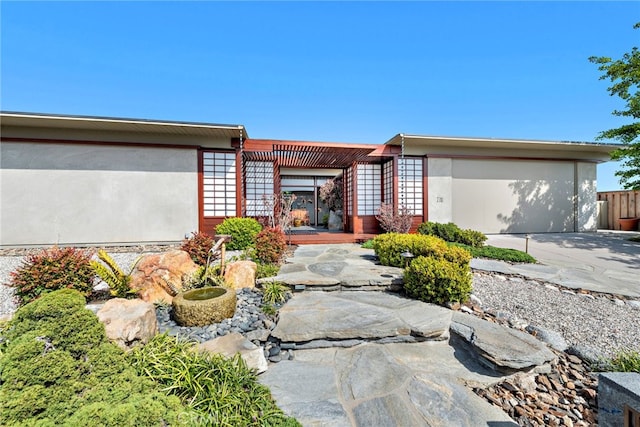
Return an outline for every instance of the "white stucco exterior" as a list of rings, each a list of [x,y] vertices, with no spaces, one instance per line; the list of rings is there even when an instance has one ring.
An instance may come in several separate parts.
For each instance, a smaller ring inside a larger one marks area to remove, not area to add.
[[[592,163],[577,162],[576,167],[577,219],[577,231],[597,231],[598,225],[597,185],[597,177],[596,164]]]
[[[185,234],[198,229],[198,205],[197,150],[184,148],[144,147],[46,143],[2,142],[0,149],[1,160],[0,181],[1,196],[0,245],[5,246],[65,244],[105,244],[179,241]]]

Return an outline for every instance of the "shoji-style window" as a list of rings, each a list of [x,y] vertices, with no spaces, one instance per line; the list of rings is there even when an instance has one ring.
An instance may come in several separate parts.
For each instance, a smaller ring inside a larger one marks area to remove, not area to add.
[[[381,166],[378,164],[357,164],[357,189],[358,211],[358,215],[375,215],[381,204]]]
[[[205,217],[215,217],[236,216],[236,157],[235,153],[216,152],[203,152],[203,191],[204,211],[203,213]]]
[[[245,165],[246,210],[246,216],[267,216],[271,212],[267,212],[263,200],[263,196],[272,196],[274,193],[274,166],[272,162],[247,161]]]
[[[344,203],[346,207],[346,212],[350,217],[353,213],[353,166],[345,170],[345,184],[344,199]]]
[[[413,215],[423,215],[423,181],[422,158],[406,158],[398,160],[399,164],[398,171],[399,178],[398,183],[398,205],[404,205],[410,209]]]
[[[393,204],[393,161],[389,161],[384,163],[382,168],[383,172],[383,188],[384,200],[383,200],[385,204]]]

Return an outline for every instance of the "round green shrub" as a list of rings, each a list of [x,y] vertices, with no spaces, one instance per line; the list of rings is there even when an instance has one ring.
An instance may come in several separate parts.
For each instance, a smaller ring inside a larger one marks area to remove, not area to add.
[[[26,256],[21,266],[15,271],[11,273],[10,285],[16,288],[15,295],[20,305],[26,304],[46,293],[60,289],[75,289],[87,297],[92,291],[95,278],[95,273],[90,262],[93,254],[89,251],[85,251],[69,247],[63,248],[53,247]]]
[[[404,289],[408,296],[425,302],[443,305],[449,302],[463,302],[468,299],[472,289],[472,277],[468,263],[458,263],[443,259],[420,256],[412,261],[404,273]]]
[[[436,236],[448,242],[459,243],[478,248],[483,246],[487,238],[482,232],[469,229],[461,230],[455,223],[449,223],[425,222],[420,224],[417,230],[419,234]]]
[[[201,266],[206,265],[210,255],[210,252],[214,244],[214,238],[207,234],[202,232],[196,232],[182,242],[181,249],[189,254],[192,260],[197,264]]]
[[[263,228],[255,218],[239,218],[235,217],[226,219],[216,227],[216,234],[221,235],[232,235],[232,241],[226,244],[226,248],[230,250],[244,250],[254,245],[256,236]]]
[[[408,250],[414,257],[423,256],[430,256],[438,258],[443,258],[448,249],[447,244],[441,239],[434,236],[429,236],[417,234],[391,233],[387,233],[376,236],[373,241],[373,248],[382,265],[400,267],[405,267],[406,260],[400,255]]]
[[[265,228],[256,235],[255,240],[255,256],[258,261],[262,263],[277,263],[282,257],[286,249],[286,239],[283,231],[279,228]]]
[[[175,397],[166,396],[150,379],[139,376],[128,363],[122,350],[107,341],[103,326],[92,312],[86,309],[84,296],[76,290],[64,289],[47,293],[19,309],[12,320],[0,331],[0,341],[3,347],[0,355],[0,425],[48,425],[161,426],[176,423],[179,413],[186,410]]]

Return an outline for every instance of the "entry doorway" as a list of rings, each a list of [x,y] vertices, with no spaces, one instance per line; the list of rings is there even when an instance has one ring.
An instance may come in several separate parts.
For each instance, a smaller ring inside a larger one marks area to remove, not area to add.
[[[319,187],[333,177],[321,176],[303,176],[283,175],[281,178],[281,191],[286,194],[295,194],[296,198],[292,205],[292,210],[305,210],[307,213],[308,221],[307,225],[315,227],[321,227],[327,224],[329,211],[325,203],[319,198]]]

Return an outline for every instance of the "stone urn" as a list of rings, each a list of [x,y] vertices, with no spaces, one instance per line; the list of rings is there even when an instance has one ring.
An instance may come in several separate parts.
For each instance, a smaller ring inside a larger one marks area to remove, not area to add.
[[[619,220],[620,230],[625,231],[637,231],[640,218],[619,218]]]
[[[180,293],[174,297],[172,302],[174,319],[180,326],[202,326],[220,322],[227,318],[233,317],[236,307],[236,294],[234,290],[220,287],[205,287]]]

